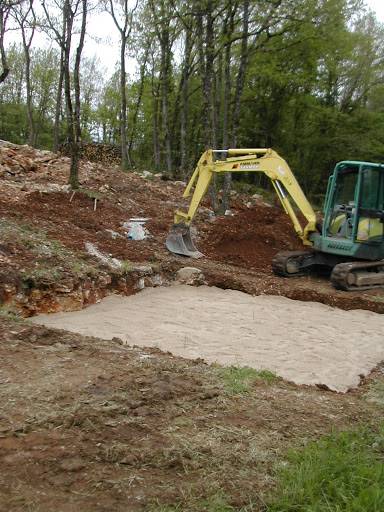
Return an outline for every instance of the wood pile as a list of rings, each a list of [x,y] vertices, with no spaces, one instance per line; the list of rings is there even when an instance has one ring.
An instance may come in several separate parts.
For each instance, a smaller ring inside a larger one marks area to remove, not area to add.
[[[80,158],[93,162],[99,163],[105,165],[120,165],[121,161],[121,150],[119,146],[110,144],[98,143],[82,143],[80,147]],[[69,144],[65,143],[60,146],[59,150],[63,155],[70,156],[70,151]]]

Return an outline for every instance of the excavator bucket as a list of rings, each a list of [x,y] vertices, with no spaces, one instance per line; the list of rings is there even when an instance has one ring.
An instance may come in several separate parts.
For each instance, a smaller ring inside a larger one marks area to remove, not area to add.
[[[176,254],[182,255],[196,259],[203,257],[203,253],[199,252],[194,243],[191,236],[190,227],[184,224],[174,224],[171,229],[166,240],[166,246],[169,251]]]

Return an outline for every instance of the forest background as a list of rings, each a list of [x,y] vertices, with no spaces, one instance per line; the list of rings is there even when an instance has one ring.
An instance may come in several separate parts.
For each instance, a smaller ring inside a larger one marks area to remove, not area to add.
[[[361,0],[159,0],[104,0],[0,0],[0,139],[56,151],[62,143],[69,145],[72,157],[70,184],[78,186],[79,144],[90,141],[116,145],[121,149],[123,169],[151,169],[176,179],[187,178],[204,148],[253,147],[273,147],[288,161],[306,192],[314,197],[324,191],[326,180],[333,165],[343,158],[384,162],[384,27]],[[101,13],[111,18],[119,42],[116,46],[117,63],[110,77],[97,54],[97,45],[88,37],[94,16]]]

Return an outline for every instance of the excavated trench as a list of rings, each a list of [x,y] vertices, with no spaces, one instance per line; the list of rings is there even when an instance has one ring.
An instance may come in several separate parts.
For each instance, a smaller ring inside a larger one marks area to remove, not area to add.
[[[321,385],[342,393],[358,385],[362,377],[368,374],[384,357],[384,316],[368,311],[357,310],[345,311],[318,303],[292,300],[285,297],[266,295],[252,296],[242,292],[205,286],[198,287],[179,285],[156,288],[149,288],[128,297],[111,295],[100,302],[80,311],[37,316],[31,321],[49,326],[108,339],[118,337],[128,344],[143,346],[154,346],[179,356],[190,358],[203,358],[208,362],[272,370],[282,377],[298,384]]]

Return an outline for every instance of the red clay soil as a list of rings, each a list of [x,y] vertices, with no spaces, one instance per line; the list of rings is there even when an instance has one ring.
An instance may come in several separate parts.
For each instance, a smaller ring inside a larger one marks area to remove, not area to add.
[[[302,245],[292,228],[289,218],[281,209],[274,207],[268,207],[261,203],[251,208],[238,211],[234,216],[222,217],[209,225],[204,234],[201,249],[206,255],[217,260],[257,270],[270,271],[272,258],[281,250],[290,250],[301,249]]]
[[[152,236],[147,240],[140,242],[128,240],[122,226],[124,222],[138,214],[134,206],[114,204],[108,196],[97,201],[97,208],[94,212],[94,200],[83,193],[76,193],[70,203],[71,194],[62,192],[50,193],[32,192],[27,194],[10,209],[8,201],[0,201],[0,214],[26,221],[47,232],[50,237],[59,239],[61,243],[72,249],[83,251],[85,242],[94,243],[102,251],[121,259],[136,261],[143,261],[167,255],[164,248],[164,242],[172,222],[173,207],[160,208],[159,201],[154,198],[149,199],[150,209],[146,208],[141,214],[149,215],[154,214],[146,224]],[[269,272],[272,258],[280,250],[301,248],[300,242],[293,231],[288,218],[282,210],[260,204],[248,209],[237,211],[234,216],[220,217],[210,224],[202,220],[198,223],[202,241],[198,243],[203,253],[209,258],[250,268]],[[118,233],[122,236],[113,239],[109,230]],[[142,191],[135,190],[135,197]],[[156,206],[160,215],[156,218]]]
[[[33,192],[23,197],[21,201],[14,204],[11,211],[7,202],[0,201],[0,215],[19,219],[47,232],[50,237],[58,239],[62,244],[72,249],[84,251],[86,241],[96,244],[100,250],[121,259],[136,261],[146,261],[153,256],[153,240],[144,241],[140,243],[127,239],[125,232],[122,228],[122,224],[135,214],[132,207],[130,211],[120,206],[111,204],[108,198],[97,201],[97,210],[94,212],[94,200],[78,192],[70,203],[70,194],[60,192],[56,193],[45,193]],[[148,226],[153,234],[159,231],[157,220],[151,220]],[[117,232],[120,236],[113,240],[111,232],[106,230]],[[160,231],[165,228],[160,226]]]

